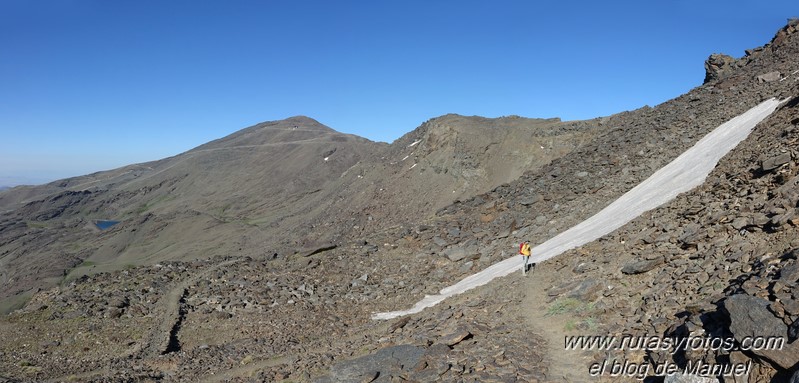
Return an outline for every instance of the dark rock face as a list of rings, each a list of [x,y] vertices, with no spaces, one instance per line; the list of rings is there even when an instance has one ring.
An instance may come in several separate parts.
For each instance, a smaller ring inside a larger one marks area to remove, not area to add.
[[[765,299],[744,294],[738,294],[726,298],[723,302],[723,308],[726,312],[730,320],[729,330],[738,342],[742,342],[747,339],[754,339],[761,337],[788,340],[788,328],[782,320],[774,315],[769,309],[771,302]],[[799,360],[799,344],[787,344],[780,350],[751,350],[755,354],[765,358],[785,369],[791,369]]]
[[[313,380],[318,383],[351,382],[391,382],[393,377],[413,370],[417,365],[426,351],[420,347],[409,345],[399,345],[385,348],[380,350],[375,353],[334,365],[329,376]]]
[[[704,81],[705,84],[723,79],[731,75],[735,68],[736,60],[731,56],[723,54],[711,54],[704,64],[706,73]]]

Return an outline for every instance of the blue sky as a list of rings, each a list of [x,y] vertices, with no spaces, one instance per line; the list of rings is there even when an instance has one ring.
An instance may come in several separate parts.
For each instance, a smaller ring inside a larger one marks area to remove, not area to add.
[[[789,17],[799,16],[795,1],[688,1],[416,1],[210,1],[0,0],[0,185],[43,182],[170,156],[259,122],[305,114],[338,131],[360,135],[373,140],[390,142],[432,117],[448,113],[494,117],[509,115],[586,119],[662,103],[702,84],[704,60],[713,52],[741,57],[746,49],[766,44]]]

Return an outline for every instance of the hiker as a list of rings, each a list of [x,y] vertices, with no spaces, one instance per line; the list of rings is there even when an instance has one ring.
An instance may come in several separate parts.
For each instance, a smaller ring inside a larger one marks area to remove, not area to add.
[[[523,264],[523,275],[526,275],[526,273],[528,269],[528,264],[531,254],[531,250],[530,241],[525,241],[520,244],[519,253],[520,254],[522,255],[524,263]]]

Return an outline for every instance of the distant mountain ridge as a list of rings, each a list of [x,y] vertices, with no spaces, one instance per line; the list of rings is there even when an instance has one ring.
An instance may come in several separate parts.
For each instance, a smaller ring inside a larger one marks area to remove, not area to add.
[[[573,150],[599,131],[598,124],[509,117],[495,119],[449,115],[431,120],[391,144],[379,143],[357,136],[340,133],[304,115],[254,125],[172,157],[36,186],[27,186],[0,193],[0,229],[0,245],[6,270],[0,271],[0,301],[27,294],[33,289],[46,287],[66,275],[67,281],[85,274],[174,259],[195,259],[235,253],[240,256],[288,256],[346,244],[364,231],[370,232],[433,216],[434,212],[458,199],[486,191]],[[122,223],[98,234],[92,221],[113,219]],[[75,267],[89,262],[91,268]]]

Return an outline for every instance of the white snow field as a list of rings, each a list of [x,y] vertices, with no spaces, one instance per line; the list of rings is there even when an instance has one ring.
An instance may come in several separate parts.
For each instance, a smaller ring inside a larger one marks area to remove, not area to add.
[[[593,216],[533,248],[531,261],[540,262],[597,239],[613,231],[647,211],[656,208],[673,199],[679,194],[690,190],[703,183],[708,174],[713,170],[720,159],[747,137],[756,125],[771,114],[783,101],[771,98],[719,126],[674,160]],[[467,277],[454,285],[442,289],[438,295],[428,295],[408,310],[379,313],[372,315],[373,320],[390,319],[419,312],[428,307],[432,307],[447,298],[485,284],[498,277],[521,271],[521,260],[514,256],[490,266],[482,271]]]

